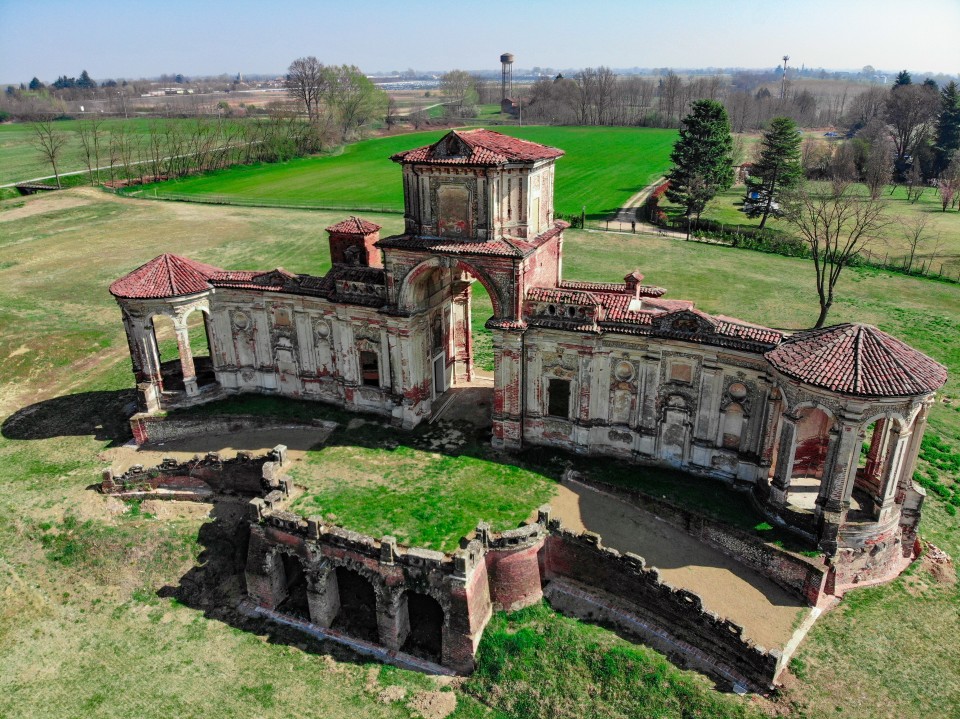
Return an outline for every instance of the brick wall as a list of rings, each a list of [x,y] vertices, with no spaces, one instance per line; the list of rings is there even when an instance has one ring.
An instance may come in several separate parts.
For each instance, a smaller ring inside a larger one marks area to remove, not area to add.
[[[673,588],[661,582],[657,571],[644,565],[642,558],[604,548],[598,535],[587,533],[577,535],[554,526],[545,544],[545,579],[573,581],[588,594],[595,593],[601,603],[611,598],[643,621],[665,630],[675,640],[675,644],[691,647],[722,669],[717,672],[741,677],[755,687],[769,687],[774,680],[780,655],[778,650],[769,651],[742,637],[742,627],[703,609],[700,597],[692,592]]]

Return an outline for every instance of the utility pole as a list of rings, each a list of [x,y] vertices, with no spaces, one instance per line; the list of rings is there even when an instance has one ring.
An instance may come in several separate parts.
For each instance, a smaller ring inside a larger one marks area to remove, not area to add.
[[[787,63],[789,59],[789,55],[783,55],[783,61],[784,65],[783,68],[783,72],[781,86],[780,100],[782,104],[785,99],[785,85],[787,69]]]

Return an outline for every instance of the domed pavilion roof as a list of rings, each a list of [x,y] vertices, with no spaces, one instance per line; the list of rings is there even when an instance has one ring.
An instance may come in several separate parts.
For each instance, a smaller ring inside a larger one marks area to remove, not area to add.
[[[116,297],[130,299],[153,299],[170,298],[189,295],[210,290],[211,286],[208,281],[211,276],[222,271],[218,268],[173,254],[164,254],[159,256],[112,283],[108,291]]]
[[[798,332],[765,354],[766,359],[780,372],[803,383],[847,395],[867,397],[893,397],[922,395],[938,390],[945,382],[948,375],[944,366],[901,341],[870,325],[856,324],[841,324],[825,328]]]

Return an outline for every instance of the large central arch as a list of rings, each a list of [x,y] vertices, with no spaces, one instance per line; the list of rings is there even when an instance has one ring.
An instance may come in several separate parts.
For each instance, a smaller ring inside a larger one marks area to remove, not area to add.
[[[414,313],[419,309],[414,302],[416,285],[435,269],[455,269],[468,274],[481,283],[488,293],[492,301],[495,320],[510,319],[514,313],[509,311],[505,312],[505,303],[501,288],[482,267],[461,258],[449,257],[434,255],[415,266],[403,277],[397,296],[397,306],[399,311],[406,313]]]

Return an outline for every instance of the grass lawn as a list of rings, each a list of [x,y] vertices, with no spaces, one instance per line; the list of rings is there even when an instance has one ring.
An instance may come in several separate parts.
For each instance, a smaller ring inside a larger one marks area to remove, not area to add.
[[[909,248],[904,236],[905,230],[919,217],[927,217],[926,239],[917,249],[914,264],[916,268],[929,264],[929,273],[938,274],[942,264],[944,274],[955,279],[960,275],[960,212],[951,209],[943,213],[938,192],[933,188],[927,188],[917,202],[908,202],[905,187],[888,188],[881,195],[887,206],[887,215],[895,221],[884,229],[881,235],[867,246],[875,260],[882,260],[887,256],[892,263],[908,256]],[[750,218],[740,211],[745,190],[741,184],[719,194],[708,206],[701,219],[722,223],[730,229],[759,227],[760,218]],[[682,221],[683,209],[663,199],[662,205],[672,219]],[[790,232],[790,226],[782,220],[769,217],[767,227]]]
[[[456,550],[460,538],[472,531],[480,520],[490,521],[495,532],[514,528],[529,516],[532,509],[551,499],[556,480],[531,469],[501,463],[485,441],[478,443],[470,428],[423,427],[412,433],[400,433],[375,421],[362,423],[355,421],[348,427],[341,427],[324,446],[310,451],[305,466],[293,475],[296,482],[307,487],[307,493],[296,501],[292,509],[305,516],[320,514],[328,520],[376,537],[391,533],[403,543],[449,552]],[[453,452],[442,450],[440,445],[453,442],[459,445]],[[385,448],[390,436],[396,439]]]
[[[444,134],[445,130],[372,139],[346,146],[337,156],[304,158],[282,163],[232,168],[207,175],[145,186],[143,193],[148,196],[224,196],[227,200],[302,203],[318,205],[402,209],[402,186],[399,166],[387,159],[394,153],[434,142]],[[557,162],[556,185],[556,213],[579,214],[584,206],[590,218],[604,218],[622,205],[627,199],[660,176],[668,167],[675,131],[631,128],[525,127],[497,127],[499,132],[564,149],[567,154]]]
[[[344,214],[127,200],[85,189],[0,203],[0,418],[29,407],[14,423],[4,418],[0,449],[0,679],[0,716],[47,717],[289,716],[292,711],[334,717],[410,717],[404,702],[380,703],[375,697],[388,684],[420,692],[432,679],[370,664],[255,625],[238,626],[211,607],[199,608],[171,601],[165,588],[178,587],[215,556],[214,523],[200,513],[161,518],[151,509],[121,506],[88,490],[106,462],[98,455],[128,436],[121,410],[133,397],[129,360],[118,309],[105,290],[110,281],[166,250],[231,269],[283,267],[296,272],[324,273],[330,261],[321,229]],[[941,717],[960,704],[960,648],[947,638],[960,635],[960,592],[918,566],[909,575],[885,586],[854,592],[816,625],[793,665],[803,680],[789,686],[775,708],[783,717]],[[632,706],[659,707],[663,716],[686,716],[678,706],[694,707],[700,716],[752,716],[753,702],[714,696],[700,678],[679,678],[653,654],[621,643],[612,634],[534,610],[496,621],[480,649],[481,673],[457,691],[457,717],[523,717],[530,706],[555,709],[555,715],[626,716]],[[339,416],[344,435],[317,451],[302,480],[314,484],[303,502],[377,534],[385,521],[369,508],[390,482],[394,524],[438,548],[478,520],[498,513],[506,525],[537,504],[566,458],[548,453],[525,455],[523,469],[500,466],[470,437],[458,454],[430,450],[430,427],[421,434],[391,432],[396,448],[390,451],[363,438],[377,423],[355,427],[349,444],[343,439],[350,416]],[[781,327],[808,327],[816,315],[811,269],[802,260],[659,238],[569,231],[566,243],[566,277],[614,281],[638,266],[671,297],[695,299],[702,309]],[[933,410],[929,426],[948,448],[937,474],[945,485],[956,487],[957,473],[948,459],[960,453],[960,287],[871,270],[849,270],[842,278],[831,322],[857,319],[877,324],[949,365],[951,374],[945,397]],[[955,557],[960,556],[960,523],[945,498],[929,493],[921,532]],[[337,410],[253,397],[263,413],[278,405],[319,417]],[[389,233],[398,231],[403,220],[396,215],[372,215]],[[439,497],[420,497],[406,474],[422,473],[424,488]],[[668,487],[670,477],[650,474],[647,490]],[[477,493],[479,478],[498,473],[494,486]],[[485,320],[478,292],[473,326]],[[230,572],[216,580],[238,592]],[[478,697],[502,713],[486,715]],[[457,524],[438,511],[448,505]]]

